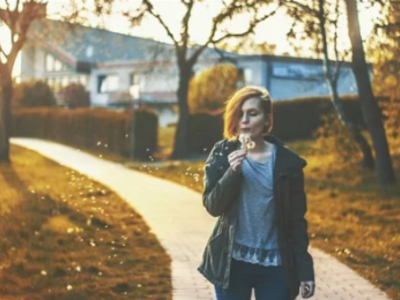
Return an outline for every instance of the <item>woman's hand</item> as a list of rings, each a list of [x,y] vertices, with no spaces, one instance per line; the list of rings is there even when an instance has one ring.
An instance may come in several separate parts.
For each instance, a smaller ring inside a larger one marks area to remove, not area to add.
[[[301,282],[300,289],[301,296],[305,299],[309,298],[313,296],[315,291],[315,285],[314,281],[303,281],[305,282]]]
[[[230,165],[235,172],[241,172],[241,165],[247,154],[247,150],[245,149],[242,149],[234,151],[230,154],[229,153],[228,160]]]

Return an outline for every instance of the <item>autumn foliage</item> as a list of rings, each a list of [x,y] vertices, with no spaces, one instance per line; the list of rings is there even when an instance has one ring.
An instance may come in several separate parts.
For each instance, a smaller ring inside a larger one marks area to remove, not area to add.
[[[225,101],[234,93],[239,86],[243,84],[243,77],[239,69],[237,69],[232,63],[221,63],[200,72],[191,79],[189,93],[188,102],[190,113],[198,113],[206,111],[213,111],[221,109],[224,105]]]

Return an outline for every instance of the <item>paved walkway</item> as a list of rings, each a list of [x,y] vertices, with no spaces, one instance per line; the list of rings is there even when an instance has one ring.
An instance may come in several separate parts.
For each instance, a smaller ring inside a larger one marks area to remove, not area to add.
[[[85,174],[107,186],[131,204],[134,209],[142,215],[172,259],[172,279],[174,300],[192,300],[196,299],[215,300],[211,285],[198,273],[196,269],[200,262],[202,252],[213,226],[215,219],[206,212],[201,203],[201,198],[199,194],[182,186],[129,169],[119,164],[107,161],[62,145],[41,140],[16,138],[11,140],[11,142],[36,151],[45,156],[61,164]],[[323,299],[346,300],[354,299],[361,300],[380,300],[389,299],[385,294],[360,277],[353,271],[332,257],[312,248],[310,251],[315,260],[316,281],[317,287],[315,295],[312,299],[319,300]]]

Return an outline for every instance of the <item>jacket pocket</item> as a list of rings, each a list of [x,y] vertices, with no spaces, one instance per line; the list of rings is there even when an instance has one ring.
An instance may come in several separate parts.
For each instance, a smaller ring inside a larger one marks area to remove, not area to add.
[[[210,265],[213,273],[216,278],[222,278],[223,274],[223,267],[225,258],[224,251],[224,236],[223,232],[220,232],[219,234],[214,237],[209,241],[208,246]]]

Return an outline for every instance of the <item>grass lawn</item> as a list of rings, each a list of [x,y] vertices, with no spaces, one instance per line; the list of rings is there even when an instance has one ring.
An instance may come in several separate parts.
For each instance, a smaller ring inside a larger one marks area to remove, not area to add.
[[[365,171],[357,166],[346,167],[336,161],[334,155],[317,149],[313,141],[288,142],[288,146],[302,156],[308,161],[308,165],[305,169],[306,183],[306,191],[308,198],[308,210],[307,217],[309,224],[310,244],[336,257],[364,277],[387,293],[393,299],[400,299],[400,185],[390,189],[380,190],[374,173]],[[203,162],[179,162],[163,167],[143,164],[134,168],[141,171],[179,183],[195,190],[201,192],[203,187]],[[397,179],[400,181],[400,156],[393,157]],[[162,129],[167,131],[162,142],[164,149],[171,149],[171,141],[169,147],[165,137],[171,137],[170,129]],[[199,206],[201,201],[199,196]]]
[[[107,188],[83,175],[66,168],[43,157],[32,151],[11,145],[11,165],[0,164],[0,289],[0,299],[9,300],[25,299],[34,300],[56,299],[61,300],[108,299],[167,300],[172,298],[170,259],[142,219],[128,204]]]

